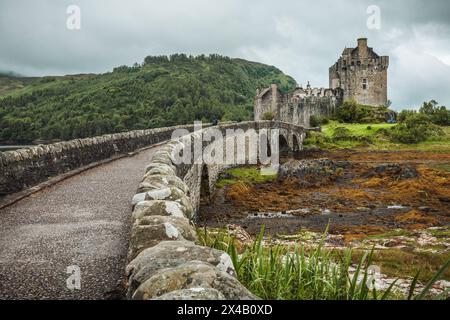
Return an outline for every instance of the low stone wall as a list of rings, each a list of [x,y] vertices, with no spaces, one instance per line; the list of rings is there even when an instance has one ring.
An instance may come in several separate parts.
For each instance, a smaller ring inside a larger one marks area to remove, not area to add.
[[[12,151],[0,152],[0,195],[4,195],[20,191],[44,181],[51,177],[70,171],[95,162],[131,152],[144,147],[164,141],[169,140],[174,129],[184,128],[190,131],[193,131],[193,125],[180,126],[133,131],[83,139],[79,139],[47,145],[40,145],[33,147]]]
[[[204,163],[176,164],[174,160],[184,141],[193,140],[208,132],[209,128],[194,132],[184,137],[168,143],[155,153],[146,169],[145,174],[132,201],[133,207],[132,218],[133,222],[126,270],[128,299],[175,299],[258,299],[236,279],[236,273],[230,257],[224,252],[199,245],[195,230],[189,221],[194,219],[199,203],[204,167]],[[228,129],[281,129],[303,135],[305,130],[301,127],[285,123],[265,121],[258,122],[245,122],[216,126],[223,134]],[[214,184],[219,172],[228,166],[213,166],[209,178],[208,185]],[[207,142],[202,145],[203,149],[208,146]]]

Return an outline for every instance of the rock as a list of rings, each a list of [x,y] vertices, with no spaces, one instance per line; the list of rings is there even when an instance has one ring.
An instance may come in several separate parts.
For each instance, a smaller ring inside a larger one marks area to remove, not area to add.
[[[193,211],[185,207],[178,202],[165,200],[145,200],[137,203],[133,211],[132,216],[133,220],[141,219],[146,216],[168,216],[192,218]]]
[[[221,270],[233,276],[236,274],[231,259],[228,254],[222,251],[207,247],[199,246],[187,241],[163,241],[157,245],[144,250],[133,260],[127,265],[126,270],[129,285],[128,296],[131,296],[140,285],[156,273],[159,269],[174,267],[195,259],[209,263]]]
[[[136,220],[132,228],[131,236],[128,253],[128,261],[130,261],[136,257],[142,250],[155,246],[161,241],[180,240],[187,240],[195,242],[198,240],[195,230],[190,224],[188,219],[180,217],[164,216],[146,216]]]
[[[167,200],[174,201],[179,203],[189,211],[187,212],[193,212],[194,210],[191,202],[187,195],[179,189],[174,187],[163,187],[165,188],[156,189],[146,192],[145,196],[145,200]]]
[[[241,226],[233,224],[228,224],[227,226],[228,234],[233,236],[235,239],[244,244],[248,244],[252,242],[252,238]]]
[[[151,160],[152,163],[160,163],[165,164],[171,166],[173,166],[173,163],[169,155],[163,150],[159,150],[159,151],[155,153]]]
[[[172,291],[155,298],[155,300],[225,300],[225,296],[222,293],[215,289],[209,288],[192,288],[188,289],[184,289]]]
[[[132,206],[134,206],[140,202],[144,201],[145,199],[145,193],[138,193],[134,195],[131,202],[132,204]]]
[[[413,167],[409,165],[403,165],[396,163],[392,164],[384,164],[376,166],[367,171],[363,176],[365,178],[379,177],[388,176],[393,179],[397,179],[401,180],[415,178],[419,177],[418,171]]]
[[[161,163],[150,163],[145,169],[145,173],[144,177],[149,174],[159,174],[176,175],[176,170],[175,166]]]
[[[136,300],[149,300],[167,294],[171,292],[185,289],[204,288],[211,288],[220,292],[226,299],[237,300],[253,300],[257,298],[250,292],[234,277],[225,272],[218,269],[211,264],[200,261],[191,261],[172,268],[168,268],[160,270],[147,280],[141,284],[134,294],[132,298]]]
[[[168,187],[175,187],[188,195],[189,189],[185,183],[181,179],[174,175],[149,175],[140,183],[138,189],[137,193]]]
[[[314,185],[319,185],[323,183],[326,183],[338,177],[343,168],[338,167],[336,163],[328,159],[324,158],[325,159],[303,160],[290,160],[280,166],[278,170],[278,179],[281,180],[288,178],[294,178],[299,180],[299,185],[302,187],[308,187]]]

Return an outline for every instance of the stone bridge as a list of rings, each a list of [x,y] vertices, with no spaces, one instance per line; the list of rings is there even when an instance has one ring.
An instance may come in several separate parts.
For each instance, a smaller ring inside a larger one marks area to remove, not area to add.
[[[184,143],[209,134],[213,128],[225,134],[232,129],[236,133],[227,138],[235,139],[251,128],[257,132],[279,130],[280,146],[294,151],[300,149],[307,129],[293,124],[273,121],[254,121],[222,124],[214,127],[205,126],[197,132],[192,125],[136,131],[65,142],[0,153],[0,299],[118,299],[122,297],[141,299],[178,299],[201,298],[226,299],[251,299],[256,298],[237,281],[230,258],[226,253],[197,245],[196,232],[190,223],[195,217],[202,191],[212,192],[218,175],[230,165],[207,165],[200,161],[180,164],[174,161]],[[188,134],[171,140],[174,129],[186,129]],[[180,274],[191,274],[192,284],[180,279]],[[202,150],[213,147],[214,142],[202,142]],[[174,291],[172,280],[179,284]]]

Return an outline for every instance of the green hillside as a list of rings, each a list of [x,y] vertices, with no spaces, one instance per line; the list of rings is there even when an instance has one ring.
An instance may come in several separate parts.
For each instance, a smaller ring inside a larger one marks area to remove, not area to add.
[[[143,63],[115,68],[112,72],[96,75],[81,75],[58,77],[45,77],[27,82],[11,79],[6,90],[0,83],[0,142],[28,142],[38,139],[72,139],[137,129],[142,129],[188,123],[198,120],[210,121],[214,119],[223,120],[246,120],[252,118],[253,99],[257,88],[267,86],[271,83],[278,83],[283,91],[291,89],[295,86],[295,81],[275,67],[239,59],[232,59],[216,55],[191,57],[183,54],[169,56],[147,57]]]

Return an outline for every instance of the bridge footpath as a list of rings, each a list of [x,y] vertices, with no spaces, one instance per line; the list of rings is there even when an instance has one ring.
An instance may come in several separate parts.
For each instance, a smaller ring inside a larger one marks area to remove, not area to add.
[[[71,177],[0,210],[0,299],[97,299],[114,298],[119,283],[123,280],[131,220],[130,216],[131,206],[130,201],[144,173],[145,168],[153,154],[160,147],[153,147],[130,157],[126,157],[107,163]],[[67,273],[67,268],[74,265],[79,266],[81,273],[81,290],[68,290],[66,280],[72,275]]]

